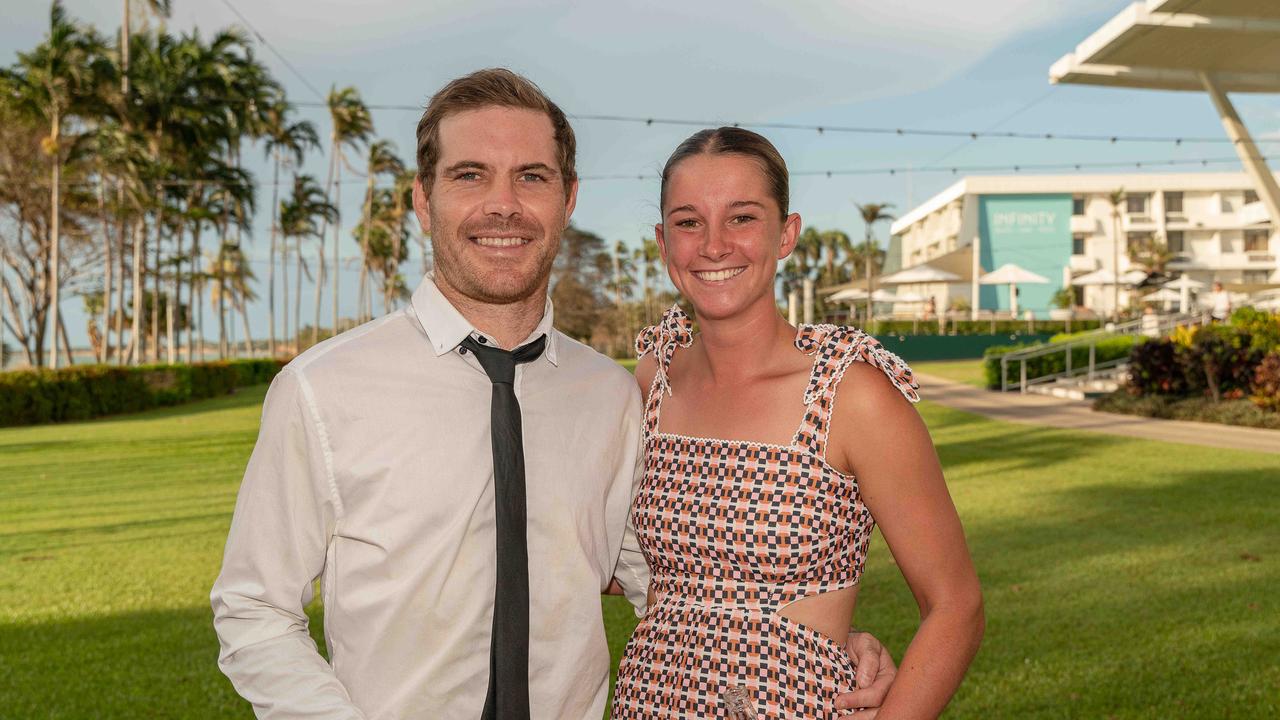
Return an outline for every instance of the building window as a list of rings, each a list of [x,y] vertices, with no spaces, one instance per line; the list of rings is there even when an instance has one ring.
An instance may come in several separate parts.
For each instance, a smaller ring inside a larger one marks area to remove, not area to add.
[[[1255,190],[1248,189],[1244,191],[1244,203],[1247,204],[1254,203],[1259,201],[1259,196]]]
[[[1152,233],[1146,232],[1129,232],[1127,235],[1127,247],[1130,258],[1142,252],[1145,244],[1150,241],[1153,237]]]
[[[1081,216],[1085,215],[1085,199],[1078,196],[1073,198],[1073,216]]]
[[[1244,235],[1244,252],[1266,252],[1268,248],[1269,231],[1265,230],[1245,230]]]
[[[1147,206],[1148,196],[1144,194],[1135,194],[1126,196],[1126,207],[1127,213],[1135,215],[1143,215],[1147,213]]]
[[[1086,236],[1083,234],[1073,234],[1072,243],[1072,253],[1075,255],[1086,255]]]
[[[1242,281],[1247,284],[1266,284],[1268,281],[1269,271],[1265,270],[1245,270],[1242,274]]]
[[[1166,213],[1183,213],[1183,193],[1179,192],[1166,192],[1164,195]]]
[[[1184,231],[1169,231],[1167,234],[1167,245],[1169,252],[1176,254],[1181,254],[1186,252]]]

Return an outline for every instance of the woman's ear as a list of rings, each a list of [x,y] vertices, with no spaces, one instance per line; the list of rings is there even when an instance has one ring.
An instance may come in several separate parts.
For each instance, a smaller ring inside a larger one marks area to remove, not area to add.
[[[785,218],[783,226],[778,258],[780,260],[785,258],[791,254],[795,248],[801,228],[802,221],[798,213],[792,213]]]
[[[665,264],[667,256],[667,251],[665,246],[664,233],[664,224],[660,223],[655,224],[655,239],[659,249],[661,259]]]

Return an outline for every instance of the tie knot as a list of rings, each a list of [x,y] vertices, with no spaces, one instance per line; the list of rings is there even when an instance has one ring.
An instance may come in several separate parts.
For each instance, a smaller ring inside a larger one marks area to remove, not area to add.
[[[546,345],[546,336],[542,335],[533,341],[510,351],[480,343],[470,336],[466,337],[462,342],[462,346],[474,353],[492,383],[514,384],[514,373],[516,365],[533,361],[541,355]]]

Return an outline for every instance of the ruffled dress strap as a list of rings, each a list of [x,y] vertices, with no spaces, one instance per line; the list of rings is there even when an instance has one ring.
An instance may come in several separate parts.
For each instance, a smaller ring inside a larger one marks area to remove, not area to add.
[[[644,328],[637,337],[635,347],[638,359],[652,353],[656,361],[656,372],[646,400],[645,430],[648,434],[657,431],[662,396],[672,394],[668,375],[671,362],[677,348],[689,347],[693,340],[693,323],[678,305],[674,305],[663,314],[660,324]]]
[[[826,324],[801,326],[794,345],[804,353],[815,357],[810,379],[803,400],[808,409],[798,436],[800,443],[808,447],[819,457],[824,457],[837,388],[847,369],[855,362],[865,362],[881,370],[893,385],[912,403],[919,402],[918,385],[910,368],[900,357],[886,349],[875,338],[856,328]]]

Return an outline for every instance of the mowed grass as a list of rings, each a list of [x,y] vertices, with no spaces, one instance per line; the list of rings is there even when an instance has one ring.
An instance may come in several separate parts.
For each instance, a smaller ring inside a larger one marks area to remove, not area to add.
[[[989,622],[985,644],[947,715],[958,718],[1144,718],[1189,717],[1272,718],[1280,711],[1280,457],[1001,424],[926,403],[919,407],[931,427],[984,584]],[[228,398],[139,415],[79,424],[0,430],[0,718],[245,718],[252,714],[215,667],[217,648],[206,596],[218,568],[237,486],[256,433],[264,388],[253,388]],[[883,543],[876,541],[867,570],[855,624],[874,630],[900,657],[918,621],[915,604]],[[606,598],[612,654],[618,658],[635,620],[620,598]],[[319,608],[312,607],[313,635],[319,637]]]
[[[978,387],[985,387],[985,382],[982,359],[966,359],[964,360],[930,361],[913,362],[909,364],[915,371]]]

